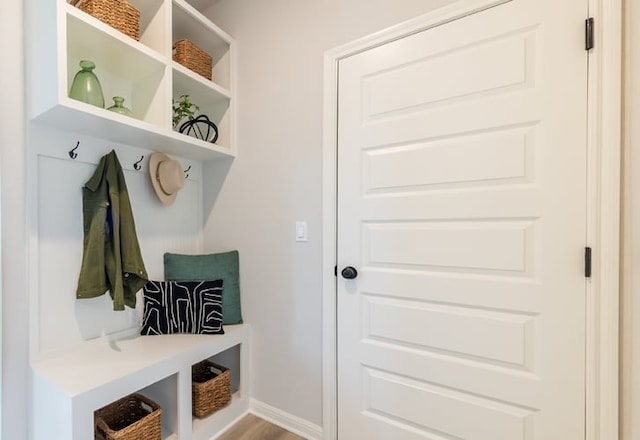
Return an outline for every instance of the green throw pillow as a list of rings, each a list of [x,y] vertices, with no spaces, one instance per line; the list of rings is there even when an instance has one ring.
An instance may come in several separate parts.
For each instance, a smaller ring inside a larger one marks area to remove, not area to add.
[[[228,252],[204,255],[186,255],[165,253],[164,258],[165,281],[207,281],[219,279],[223,279],[222,307],[223,313],[223,325],[241,324],[242,322],[239,280],[239,255],[237,250]]]

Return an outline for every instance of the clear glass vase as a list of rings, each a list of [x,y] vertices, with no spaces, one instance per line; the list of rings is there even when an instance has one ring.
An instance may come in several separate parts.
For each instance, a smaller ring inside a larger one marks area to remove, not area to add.
[[[108,108],[108,110],[117,113],[128,116],[132,116],[132,111],[123,105],[124,101],[124,97],[121,97],[117,96],[112,98],[114,102],[114,105]]]
[[[97,77],[93,71],[96,66],[92,61],[87,60],[83,60],[79,62],[81,70],[77,72],[72,83],[71,88],[69,93],[69,97],[104,109],[105,104],[101,85]]]

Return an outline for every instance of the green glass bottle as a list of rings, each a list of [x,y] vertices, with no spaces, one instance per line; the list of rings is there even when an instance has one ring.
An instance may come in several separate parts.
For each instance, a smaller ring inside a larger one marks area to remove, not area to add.
[[[79,62],[81,70],[77,72],[72,83],[71,88],[69,93],[69,97],[104,109],[105,103],[102,88],[98,79],[92,70],[95,68],[95,64],[91,61],[87,60],[83,60]]]
[[[122,97],[117,96],[112,98],[114,102],[114,105],[108,108],[108,110],[117,113],[128,116],[133,116],[131,110],[126,107],[125,108],[123,104],[124,102],[124,98]]]

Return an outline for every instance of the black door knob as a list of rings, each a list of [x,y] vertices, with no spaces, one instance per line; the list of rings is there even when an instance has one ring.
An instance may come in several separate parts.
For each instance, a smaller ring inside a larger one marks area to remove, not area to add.
[[[341,272],[342,277],[346,279],[354,279],[356,278],[358,274],[357,270],[353,267],[351,266],[346,266]]]

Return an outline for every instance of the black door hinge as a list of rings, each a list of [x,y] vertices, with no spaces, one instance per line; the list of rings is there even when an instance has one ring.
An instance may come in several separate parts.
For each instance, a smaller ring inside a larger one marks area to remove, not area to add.
[[[595,18],[591,17],[585,20],[585,50],[589,51],[589,50],[593,49],[594,45],[594,19]]]
[[[585,250],[585,275],[586,279],[591,277],[592,269],[592,250],[590,247],[586,247]]]

